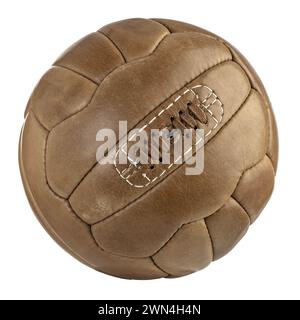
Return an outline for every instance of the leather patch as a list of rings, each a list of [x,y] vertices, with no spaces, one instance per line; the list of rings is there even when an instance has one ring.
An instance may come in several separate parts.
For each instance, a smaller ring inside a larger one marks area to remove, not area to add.
[[[204,140],[219,126],[223,119],[224,111],[222,102],[212,89],[205,85],[198,84],[191,87],[186,88],[170,102],[166,105],[162,105],[156,112],[151,114],[140,126],[136,133],[130,136],[127,143],[127,148],[128,149],[133,140],[138,133],[144,130],[151,135],[151,129],[157,129],[161,130],[165,128],[170,129],[174,128],[189,129],[204,129]],[[127,154],[128,164],[122,164],[118,163],[118,157],[120,152],[127,152],[123,149],[126,143],[122,143],[117,150],[114,160],[114,165],[117,172],[123,180],[124,180],[131,186],[138,188],[146,187],[164,176],[169,171],[177,166],[177,159],[173,159],[169,164],[160,163],[156,164],[143,164],[139,163],[138,158],[132,159]],[[181,155],[184,157],[185,153]]]

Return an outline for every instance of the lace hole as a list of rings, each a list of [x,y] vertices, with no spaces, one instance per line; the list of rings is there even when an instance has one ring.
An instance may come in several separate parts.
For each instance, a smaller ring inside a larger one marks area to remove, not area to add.
[[[154,169],[154,165],[152,164],[148,167],[152,170]]]
[[[192,105],[192,101],[188,101],[187,104],[187,106],[191,106]]]

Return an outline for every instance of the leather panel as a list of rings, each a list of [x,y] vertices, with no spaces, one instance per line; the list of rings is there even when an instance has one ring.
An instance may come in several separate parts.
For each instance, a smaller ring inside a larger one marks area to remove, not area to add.
[[[272,192],[274,184],[274,175],[275,173],[271,161],[268,156],[265,156],[262,161],[252,168],[246,171],[241,178],[237,187],[233,195],[234,199],[236,199],[241,206],[243,207],[250,217],[251,223],[253,223],[256,219],[262,210],[265,206]]]
[[[88,223],[94,223],[107,217],[119,210],[146,192],[146,191],[154,185],[144,188],[132,188],[122,179],[116,171],[113,165],[96,165],[88,174],[72,194],[70,198],[70,203],[79,216]],[[232,62],[227,62],[212,69],[193,81],[190,86],[201,83],[215,89],[214,90],[223,103],[224,114],[222,123],[207,137],[206,142],[217,133],[219,129],[227,122],[245,100],[250,92],[250,85],[244,73],[238,65]],[[136,127],[141,127],[153,117],[153,112]],[[163,108],[169,104],[169,99],[156,111],[155,115]],[[236,92],[228,89],[239,85],[240,90]],[[169,175],[179,166],[173,166],[168,172]],[[120,200],[119,194],[124,195]]]
[[[171,33],[163,26],[151,20],[145,19],[135,18],[137,19],[129,19],[116,22],[102,27],[99,31],[104,34],[119,48],[127,62],[146,56],[152,53],[165,36]],[[130,41],[128,41],[128,37],[130,37]]]
[[[68,49],[55,61],[54,65],[68,68],[86,77],[97,84],[98,84],[111,72],[120,65],[124,63],[124,59],[119,51],[109,39],[103,35],[97,32],[88,35],[74,44]]]
[[[216,260],[222,257],[230,251],[240,240],[244,236],[247,231],[250,224],[250,220],[247,214],[244,210],[234,199],[230,197],[228,201],[217,211],[205,219],[206,224],[212,241],[213,247],[214,256],[213,260]]]
[[[97,87],[96,85],[89,80],[71,71],[57,67],[49,69],[39,82],[30,98],[30,107],[44,127],[50,130],[58,124],[87,106]]]
[[[231,56],[227,48],[214,40],[193,33],[187,37],[177,33],[167,38],[151,56],[126,64],[114,72],[103,81],[97,91],[89,107],[78,113],[55,127],[50,133],[47,146],[47,174],[51,188],[64,197],[68,197],[78,183],[94,165],[96,161],[96,151],[99,144],[96,140],[96,134],[100,129],[109,128],[118,133],[118,120],[128,120],[128,129],[132,128],[148,114],[165,100],[206,70],[224,61],[229,60]],[[183,52],[178,42],[185,48]],[[178,56],[182,57],[179,65]],[[63,149],[64,157],[60,156]],[[152,79],[162,79],[156,82]],[[145,79],[140,81],[137,79]]]
[[[267,151],[267,112],[262,108],[263,102],[258,93],[252,90],[248,99],[237,113],[221,130],[217,135],[205,145],[205,157],[204,172],[199,176],[188,176],[184,174],[184,166],[180,167],[140,197],[106,219],[92,226],[92,231],[99,245],[111,252],[140,257],[151,255],[183,224],[207,217],[222,206],[234,191],[239,180],[245,169],[252,166],[261,160]],[[206,201],[198,201],[203,197]],[[231,141],[230,146],[226,141]]]
[[[173,277],[186,275],[206,267],[212,260],[212,254],[211,241],[204,220],[199,221],[187,224],[181,227],[164,246],[153,257],[156,264],[163,270]]]
[[[44,149],[47,133],[38,123],[32,114],[29,114],[25,122],[20,145],[20,164],[23,180],[30,203],[39,220],[51,236],[67,251],[82,262],[102,272],[115,275],[126,278],[135,278],[148,279],[167,276],[167,274],[163,272],[154,265],[150,258],[140,259],[133,259],[112,255],[104,251],[98,247],[90,233],[90,227],[80,220],[72,211],[65,200],[58,197],[49,190],[44,173]],[[31,143],[34,139],[35,143]]]

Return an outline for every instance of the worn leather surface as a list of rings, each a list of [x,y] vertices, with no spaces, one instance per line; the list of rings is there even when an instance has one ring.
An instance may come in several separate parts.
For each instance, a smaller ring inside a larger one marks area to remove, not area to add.
[[[235,48],[219,37],[203,29],[181,22],[162,19],[129,19],[110,24],[80,40],[63,53],[41,79],[31,96],[25,112],[25,121],[20,140],[20,167],[25,189],[31,205],[39,220],[54,239],[76,258],[99,271],[119,277],[145,279],[182,276],[198,270],[229,252],[245,233],[250,225],[258,216],[272,193],[278,158],[278,143],[276,125],[270,102],[259,78],[247,61]],[[95,139],[97,131],[102,128],[117,129],[119,120],[128,120],[128,130],[143,126],[187,88],[199,83],[213,89],[223,105],[224,113],[222,120],[205,140],[205,156],[204,173],[196,176],[184,175],[185,164],[177,165],[152,183],[142,188],[134,188],[121,178],[113,165],[98,165],[95,156],[99,143]]]

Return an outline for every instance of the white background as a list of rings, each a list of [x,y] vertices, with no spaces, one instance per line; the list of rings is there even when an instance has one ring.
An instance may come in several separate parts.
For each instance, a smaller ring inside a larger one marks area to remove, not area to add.
[[[300,298],[300,212],[299,208],[300,186],[299,126],[300,112],[299,97],[300,85],[299,77],[300,69],[300,36],[299,1],[215,1],[211,0],[201,1],[132,1],[69,1],[65,0],[55,1],[19,1],[0,1],[0,101],[1,105],[0,142],[1,149],[0,184],[1,203],[0,236],[0,298],[55,299],[188,299]],[[61,52],[74,41],[108,23],[129,17],[162,17],[185,21],[205,28],[222,36],[244,53],[262,78],[271,99],[278,123],[280,139],[280,160],[275,190],[269,203],[260,217],[233,251],[204,270],[183,278],[148,281],[123,280],[98,273],[78,262],[57,245],[46,233],[32,213],[23,190],[18,167],[17,154],[19,134],[22,125],[24,108],[34,85]]]

